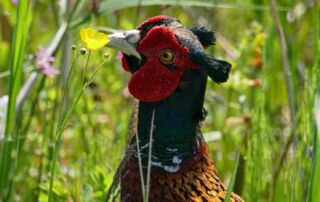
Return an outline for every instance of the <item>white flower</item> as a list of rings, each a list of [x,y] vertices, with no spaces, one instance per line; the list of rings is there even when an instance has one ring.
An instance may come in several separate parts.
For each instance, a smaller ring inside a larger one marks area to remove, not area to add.
[[[0,139],[1,141],[4,137],[5,127],[6,122],[5,124],[5,121],[7,111],[7,107],[9,99],[10,98],[6,95],[2,97],[0,97]]]

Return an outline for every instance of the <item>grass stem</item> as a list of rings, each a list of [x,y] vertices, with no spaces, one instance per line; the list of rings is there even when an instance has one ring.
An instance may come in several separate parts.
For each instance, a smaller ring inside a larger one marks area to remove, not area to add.
[[[137,153],[138,157],[136,158],[138,158],[139,170],[140,177],[141,187],[143,202],[147,202],[145,200],[145,190],[144,179],[143,170],[141,157],[141,153],[140,149],[139,140],[138,129],[137,132],[135,136],[136,138]]]
[[[53,154],[53,159],[51,163],[51,172],[49,188],[49,194],[48,198],[49,202],[53,201],[53,196],[52,196],[54,176],[55,172],[56,164],[61,138],[63,132],[67,122],[72,113],[80,98],[83,92],[89,84],[91,84],[93,81],[97,72],[102,68],[106,61],[104,61],[95,71],[92,75],[88,82],[85,83],[76,97],[73,103],[61,120],[63,120],[58,122],[56,133],[57,134],[54,147]],[[74,64],[74,61],[73,64],[70,69],[68,77],[64,90],[62,98],[62,103],[66,94],[66,89],[69,83],[70,77]],[[60,110],[60,114],[62,113]],[[75,59],[76,60],[77,56]]]
[[[288,140],[287,139],[286,147],[282,154],[280,159],[281,159],[279,164],[275,172],[274,177],[275,181],[276,181],[285,159],[288,153],[288,149],[289,149],[292,142],[294,143],[294,147],[296,147],[298,136],[296,116],[295,101],[295,96],[293,84],[291,78],[291,70],[289,62],[288,54],[288,50],[285,35],[284,30],[279,18],[277,11],[277,6],[275,0],[271,0],[270,3],[270,8],[273,19],[278,36],[280,45],[281,57],[282,61],[282,65],[287,89],[289,106],[290,112],[290,119],[292,127],[292,132]]]
[[[149,147],[148,160],[147,175],[146,190],[145,197],[145,201],[149,201],[150,185],[151,170],[152,160],[152,150],[153,138],[154,124],[155,110],[153,110],[152,115],[150,130],[149,141]]]

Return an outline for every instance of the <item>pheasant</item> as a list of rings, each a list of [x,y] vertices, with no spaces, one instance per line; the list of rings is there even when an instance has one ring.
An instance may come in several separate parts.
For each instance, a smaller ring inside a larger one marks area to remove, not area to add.
[[[224,201],[227,193],[227,189],[218,175],[215,167],[208,153],[208,149],[200,130],[200,122],[204,119],[206,112],[203,106],[207,80],[208,75],[213,81],[219,83],[227,81],[231,66],[228,62],[216,59],[205,52],[205,48],[215,43],[215,34],[203,27],[198,27],[189,29],[173,18],[165,16],[156,16],[145,21],[134,30],[109,35],[110,41],[107,46],[123,51],[122,63],[123,69],[131,74],[128,86],[129,92],[138,100],[136,117],[137,121],[133,128],[133,135],[127,152],[118,173],[120,177],[121,191],[121,201],[128,202],[138,202],[143,201],[144,189],[149,189],[149,201],[156,202],[172,201],[177,202],[187,201],[194,202],[205,202]],[[230,202],[242,202],[244,200],[232,192]],[[147,181],[148,165],[150,170],[149,177],[149,185]],[[140,184],[146,185],[150,187],[144,187]],[[141,174],[145,177],[142,181]]]

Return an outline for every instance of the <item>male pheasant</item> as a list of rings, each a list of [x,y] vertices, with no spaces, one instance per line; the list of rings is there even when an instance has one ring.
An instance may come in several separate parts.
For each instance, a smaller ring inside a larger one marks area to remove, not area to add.
[[[121,194],[121,201],[128,202],[138,202],[143,201],[140,172],[144,175],[144,182],[146,186],[148,159],[151,164],[149,201],[156,202],[163,202],[170,201],[179,202],[224,201],[227,191],[217,173],[216,169],[208,155],[208,149],[200,130],[200,123],[204,118],[206,113],[203,106],[207,80],[207,76],[217,83],[226,82],[231,66],[228,62],[215,59],[207,54],[203,49],[215,43],[214,33],[202,27],[188,29],[177,20],[166,16],[158,16],[147,20],[134,30],[122,33],[117,33],[109,36],[111,40],[108,46],[119,49],[123,52],[122,63],[124,69],[132,74],[128,86],[130,93],[139,100],[136,126],[134,126],[134,136],[130,143],[129,150],[122,164],[120,172]],[[232,192],[230,201],[240,202],[244,200]],[[141,160],[142,169],[140,170],[138,156]],[[151,156],[149,160],[149,149],[152,145]],[[152,140],[150,145],[150,136]]]

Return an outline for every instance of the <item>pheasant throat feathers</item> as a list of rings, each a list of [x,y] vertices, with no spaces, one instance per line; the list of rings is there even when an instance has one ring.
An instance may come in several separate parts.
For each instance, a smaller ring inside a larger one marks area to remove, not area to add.
[[[129,82],[129,92],[136,98],[145,102],[157,102],[165,99],[173,93],[179,85],[181,77],[187,68],[201,69],[197,65],[192,62],[189,57],[189,50],[185,47],[181,45],[172,31],[171,28],[163,26],[156,26],[152,28],[140,42],[137,47],[137,51],[141,54],[146,61],[134,72]],[[122,59],[123,66],[126,70],[130,69],[124,57]]]

